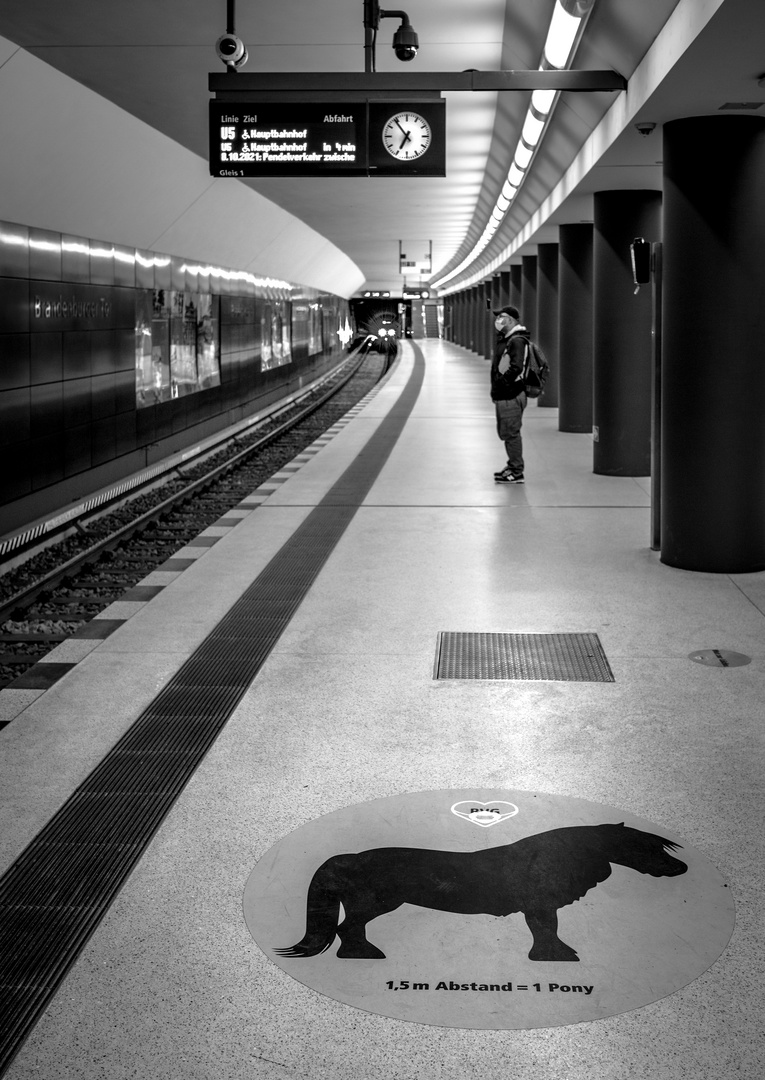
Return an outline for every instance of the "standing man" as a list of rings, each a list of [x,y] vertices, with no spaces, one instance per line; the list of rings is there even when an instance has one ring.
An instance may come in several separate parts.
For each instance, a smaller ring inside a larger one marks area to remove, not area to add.
[[[527,400],[522,377],[529,337],[527,329],[521,324],[518,309],[511,305],[494,312],[497,337],[491,369],[491,398],[495,403],[498,435],[505,445],[507,456],[507,464],[500,472],[493,474],[497,483],[524,484],[524,467],[521,432],[522,419]]]

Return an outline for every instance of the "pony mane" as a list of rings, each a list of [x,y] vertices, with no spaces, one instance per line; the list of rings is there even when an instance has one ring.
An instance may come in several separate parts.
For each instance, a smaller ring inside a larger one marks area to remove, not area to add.
[[[682,845],[680,844],[664,838],[660,838],[664,846],[665,847],[672,850],[682,849]]]
[[[643,833],[639,830],[630,830],[635,832],[640,831],[642,836],[658,841],[664,847],[673,851],[678,849],[683,850],[683,845],[658,835],[659,834]],[[631,829],[623,821],[615,825],[606,824],[595,826],[596,829],[603,828],[607,828],[622,827],[626,829]]]

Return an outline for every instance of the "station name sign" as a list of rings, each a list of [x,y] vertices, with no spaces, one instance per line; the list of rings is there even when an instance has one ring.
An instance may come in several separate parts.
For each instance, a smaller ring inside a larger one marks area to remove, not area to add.
[[[400,101],[387,99],[332,102],[236,102],[210,100],[210,174],[216,177],[336,176],[445,176],[445,104],[444,100]]]
[[[126,287],[85,284],[69,284],[50,281],[37,281],[29,296],[30,330],[35,331],[85,331],[135,327],[135,298],[133,289]]]

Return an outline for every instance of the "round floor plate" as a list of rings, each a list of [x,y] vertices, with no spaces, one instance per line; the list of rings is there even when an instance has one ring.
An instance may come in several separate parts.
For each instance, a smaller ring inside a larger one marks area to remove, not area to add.
[[[731,650],[722,649],[701,649],[689,654],[689,659],[700,664],[716,667],[732,667],[748,665],[751,661],[751,657]]]
[[[465,1028],[521,1029],[565,1025],[623,1013],[669,995],[708,969],[722,953],[734,928],[732,893],[708,859],[667,828],[606,805],[544,793],[471,789],[417,792],[353,805],[309,822],[277,842],[255,866],[244,891],[244,914],[250,932],[265,954],[295,979],[329,997],[370,1012],[426,1024]]]

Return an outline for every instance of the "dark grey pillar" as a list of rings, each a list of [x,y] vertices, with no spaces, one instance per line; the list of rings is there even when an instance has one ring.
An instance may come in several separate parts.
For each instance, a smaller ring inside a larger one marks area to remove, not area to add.
[[[537,286],[537,256],[522,256],[522,277],[521,300],[520,308],[522,321],[529,331],[533,338],[536,334],[536,308]]]
[[[635,296],[631,265],[630,243],[637,236],[653,242],[661,239],[661,194],[655,191],[639,190],[597,192],[594,196],[594,247],[593,260],[594,316],[593,328],[594,360],[593,424],[594,473],[624,476],[650,476],[652,340],[651,335],[652,315],[651,289],[646,286]]]
[[[463,290],[458,293],[459,312],[458,323],[458,336],[457,341],[461,346],[466,347],[467,341],[467,292]]]
[[[592,288],[593,244],[593,228],[590,223],[561,224],[559,231],[559,431],[589,433],[592,429],[593,362],[593,297]]]
[[[514,306],[520,311],[522,300],[522,265],[520,263],[511,265],[510,270],[510,288],[509,305]]]
[[[479,286],[475,286],[470,289],[471,305],[471,320],[470,347],[473,352],[480,352],[480,344],[482,328],[481,316],[482,314],[481,309],[483,302],[481,291]]]
[[[765,174],[765,118],[740,116],[700,117],[671,121],[664,128],[665,229],[663,246],[664,308],[662,384],[661,561],[688,570],[729,573],[765,570],[765,200],[762,193]]]
[[[499,273],[492,276],[491,301],[492,309],[497,309],[507,302],[502,299],[501,276]]]
[[[488,279],[481,284],[483,298],[481,332],[481,355],[485,358],[491,358],[493,351],[493,336],[494,336],[492,311],[494,286],[493,279]]]
[[[476,288],[476,341],[474,347],[479,356],[483,356],[485,351],[485,338],[486,334],[485,319],[485,283],[481,282]]]
[[[499,307],[510,305],[512,302],[510,298],[510,271],[500,271],[500,302],[498,306]]]
[[[537,270],[536,340],[547,358],[550,368],[550,374],[545,388],[538,400],[538,406],[557,407],[559,399],[558,382],[559,322],[558,299],[558,268],[559,258],[558,245],[554,243],[543,243],[538,245]]]

